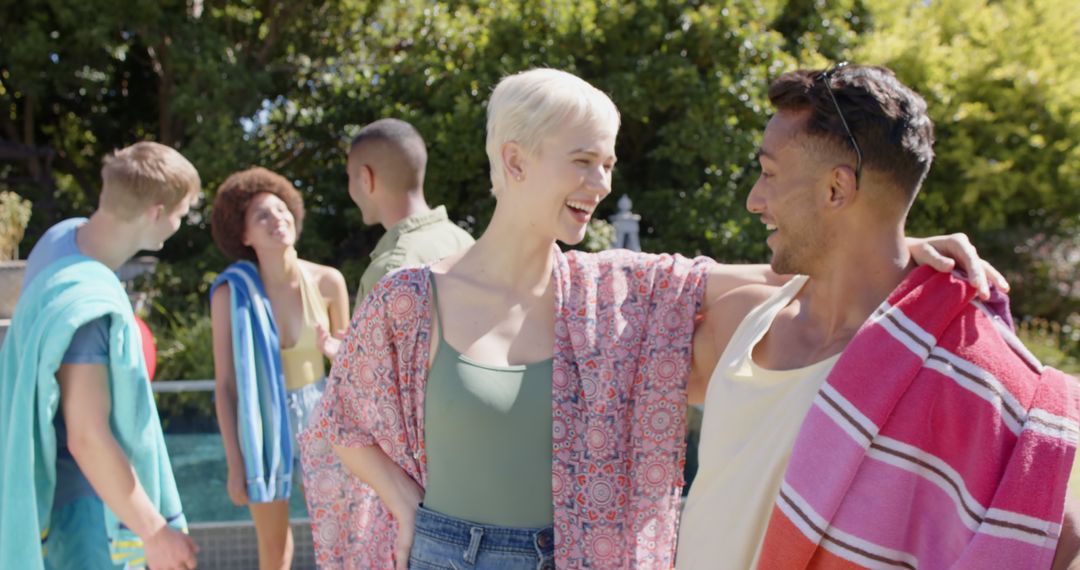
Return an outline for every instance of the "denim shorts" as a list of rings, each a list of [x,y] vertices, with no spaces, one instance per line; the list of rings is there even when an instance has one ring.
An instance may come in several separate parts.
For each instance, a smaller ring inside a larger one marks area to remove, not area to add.
[[[409,569],[417,570],[554,570],[554,535],[552,527],[540,528],[515,528],[477,524],[441,514],[419,506],[416,516],[416,528],[409,561]]]
[[[325,390],[326,381],[325,377],[317,381],[297,389],[286,391],[286,401],[288,412],[288,419],[292,436],[292,446],[294,458],[294,473],[299,473],[300,455],[299,436],[308,426]]]

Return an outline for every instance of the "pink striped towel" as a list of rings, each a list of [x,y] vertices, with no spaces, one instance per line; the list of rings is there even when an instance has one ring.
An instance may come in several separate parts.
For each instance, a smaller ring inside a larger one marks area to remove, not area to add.
[[[759,568],[1050,568],[1060,532],[1066,485],[1077,445],[1080,390],[1075,379],[1038,363],[1003,325],[975,300],[972,288],[956,277],[924,267],[913,272],[874,313],[846,349],[804,420],[766,533]]]

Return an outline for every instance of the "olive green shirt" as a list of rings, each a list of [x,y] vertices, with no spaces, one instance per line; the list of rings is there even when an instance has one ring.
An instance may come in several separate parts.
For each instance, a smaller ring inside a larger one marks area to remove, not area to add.
[[[464,230],[449,220],[444,206],[439,206],[429,211],[404,218],[389,229],[378,242],[371,254],[372,261],[362,275],[356,301],[358,306],[384,275],[398,268],[428,264],[467,248],[474,243],[474,239]]]

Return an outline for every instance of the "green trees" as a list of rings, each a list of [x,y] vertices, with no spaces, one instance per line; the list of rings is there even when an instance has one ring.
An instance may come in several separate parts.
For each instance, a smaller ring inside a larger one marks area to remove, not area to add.
[[[1080,64],[1080,10],[1069,0],[947,0],[899,6],[879,1],[872,8],[875,28],[855,50],[857,60],[887,65],[926,98],[937,129],[936,161],[910,219],[910,232],[921,233],[962,230],[969,233],[987,257],[1008,270],[1017,290],[1018,313],[1063,317],[1080,309],[1080,299],[1071,288],[1077,277],[1076,259],[1067,260],[1078,251],[1068,236],[1075,236],[1080,218]]]
[[[456,217],[481,230],[493,208],[484,147],[485,103],[492,86],[505,74],[537,66],[560,67],[578,74],[610,93],[623,112],[614,192],[630,194],[639,210],[651,212],[645,220],[645,247],[655,250],[704,251],[730,260],[761,256],[759,243],[742,235],[749,220],[742,208],[742,195],[753,178],[751,164],[758,134],[768,115],[764,92],[769,78],[795,63],[782,52],[783,36],[768,28],[767,11],[756,2],[697,3],[669,2],[620,3],[588,0],[579,2],[475,3],[459,2],[386,4],[358,25],[352,60],[335,61],[333,74],[299,98],[274,103],[256,138],[267,143],[264,154],[274,155],[282,133],[304,133],[289,144],[310,144],[313,150],[289,164],[296,177],[321,188],[322,200],[340,219],[334,223],[339,246],[348,251],[357,226],[352,210],[344,191],[342,142],[361,124],[390,114],[412,121],[428,139],[430,150],[427,190],[432,201],[446,203]],[[601,214],[614,212],[613,202]],[[365,243],[353,251],[363,254]]]
[[[535,66],[553,66],[573,71],[610,93],[622,112],[614,195],[629,194],[642,218],[645,249],[709,254],[728,261],[765,260],[761,226],[744,211],[745,195],[757,175],[753,155],[770,112],[765,95],[770,78],[799,65],[819,67],[838,59],[887,65],[927,98],[938,133],[937,161],[910,218],[911,233],[966,230],[994,264],[1010,269],[1021,313],[1064,319],[1080,310],[1075,242],[1080,209],[1080,15],[1073,0],[840,0],[576,1],[372,0],[168,0],[152,4],[96,0],[64,4],[42,0],[3,0],[6,17],[0,25],[0,139],[55,149],[56,189],[3,181],[36,202],[29,240],[62,215],[87,212],[96,200],[100,156],[139,138],[152,138],[177,146],[198,166],[210,199],[217,183],[231,171],[257,163],[280,171],[302,188],[309,213],[300,247],[305,256],[341,267],[354,284],[382,228],[365,229],[346,192],[344,149],[348,139],[361,125],[387,115],[413,121],[429,142],[428,196],[479,233],[493,209],[483,144],[487,95],[501,76]],[[200,218],[166,246],[172,311],[204,312],[206,276],[225,265],[209,240],[204,204]],[[0,178],[34,179],[47,167],[44,156],[30,161],[0,163]],[[615,200],[607,201],[599,215],[613,213]]]
[[[337,38],[352,20],[356,3],[239,0],[226,2],[172,0],[136,3],[107,0],[61,3],[42,0],[4,1],[0,34],[0,137],[23,145],[49,147],[55,152],[51,163],[57,174],[57,189],[21,184],[19,190],[35,198],[35,229],[72,212],[87,212],[96,202],[101,157],[112,150],[148,137],[179,148],[197,165],[207,183],[218,179],[238,166],[256,162],[255,147],[247,143],[240,120],[255,113],[264,100],[288,95],[303,78],[306,64],[338,49]],[[8,172],[36,179],[44,169],[44,156],[20,163],[3,165]]]

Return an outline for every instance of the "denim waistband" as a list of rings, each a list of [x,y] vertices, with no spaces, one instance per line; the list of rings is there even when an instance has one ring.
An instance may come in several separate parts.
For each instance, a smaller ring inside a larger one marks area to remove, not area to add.
[[[286,389],[285,394],[290,397],[307,396],[313,393],[320,397],[325,388],[326,377],[324,376],[316,380],[296,389]]]
[[[426,535],[443,541],[461,545],[465,549],[475,548],[482,538],[484,550],[497,550],[530,553],[550,554],[554,549],[554,533],[552,527],[536,528],[517,528],[479,524],[445,515],[419,506],[416,516],[416,533]]]

